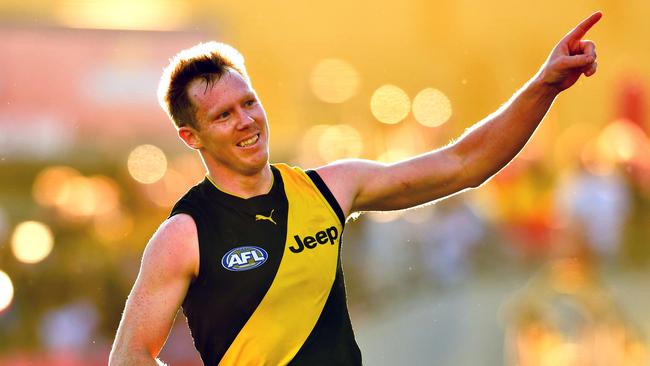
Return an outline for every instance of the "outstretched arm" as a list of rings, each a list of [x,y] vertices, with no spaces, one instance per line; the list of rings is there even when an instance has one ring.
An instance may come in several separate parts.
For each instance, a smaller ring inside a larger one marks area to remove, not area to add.
[[[561,91],[573,85],[583,73],[587,78],[596,72],[596,56],[594,42],[581,40],[588,30],[602,17],[602,13],[596,12],[576,26],[555,47],[536,75],[519,90],[504,106],[470,128],[456,141],[446,147],[404,161],[389,165],[363,160],[348,160],[338,162],[316,169],[328,185],[346,214],[358,211],[379,210],[393,210],[411,207],[447,196],[468,188],[479,186],[510,162],[525,145],[549,109],[555,98]]]
[[[196,228],[193,220],[189,215],[179,214],[166,220],[152,238],[145,249],[139,274],[127,301],[126,305],[109,358],[109,366],[124,366],[161,365],[162,363],[156,359],[165,342],[177,312],[184,298],[191,281],[198,272],[199,255]]]

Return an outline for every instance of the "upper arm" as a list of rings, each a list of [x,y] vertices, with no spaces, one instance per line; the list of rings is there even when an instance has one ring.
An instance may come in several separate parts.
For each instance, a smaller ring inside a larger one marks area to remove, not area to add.
[[[339,202],[346,216],[356,211],[395,210],[411,207],[438,199],[452,194],[469,187],[473,186],[470,176],[466,173],[462,156],[458,153],[454,144],[444,148],[392,164],[386,164],[365,160],[345,160],[321,167],[317,170]]]
[[[198,237],[194,221],[189,215],[178,214],[165,221],[149,241],[143,255],[140,271],[126,303],[125,309],[118,330],[111,354],[111,358],[128,358],[132,355],[151,356],[152,359],[156,357],[162,348],[172,325],[177,312],[185,296],[192,279],[198,274],[199,264]]]

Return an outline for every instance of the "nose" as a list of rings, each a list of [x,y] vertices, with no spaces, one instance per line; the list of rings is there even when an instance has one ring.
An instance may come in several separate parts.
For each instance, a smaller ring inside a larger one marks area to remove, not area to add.
[[[255,124],[255,119],[246,111],[241,108],[238,108],[238,122],[236,126],[238,130],[243,130],[249,127],[254,124]]]

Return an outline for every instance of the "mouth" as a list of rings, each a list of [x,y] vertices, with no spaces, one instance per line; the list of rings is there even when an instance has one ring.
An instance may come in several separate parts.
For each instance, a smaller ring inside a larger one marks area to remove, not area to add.
[[[239,147],[245,148],[256,144],[258,141],[260,137],[260,134],[258,133],[246,139],[241,141],[236,144]]]

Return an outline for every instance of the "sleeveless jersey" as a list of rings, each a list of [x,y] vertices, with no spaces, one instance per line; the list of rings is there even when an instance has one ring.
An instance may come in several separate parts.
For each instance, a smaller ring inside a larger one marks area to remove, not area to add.
[[[271,190],[266,194],[245,199],[220,191],[208,177],[188,191],[173,208],[170,217],[181,212],[190,215],[196,224],[199,242],[200,267],[198,276],[190,285],[182,306],[197,349],[205,365],[242,366],[273,365],[361,365],[361,354],[354,337],[347,308],[343,274],[340,259],[341,237],[345,221],[342,211],[334,197],[317,173],[278,164],[271,166],[274,180]]]

